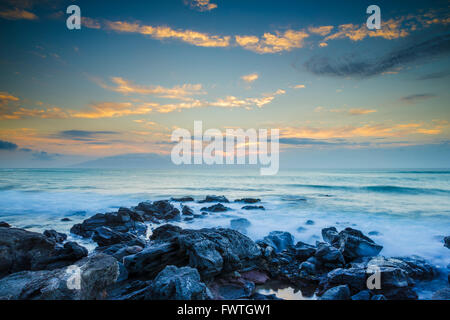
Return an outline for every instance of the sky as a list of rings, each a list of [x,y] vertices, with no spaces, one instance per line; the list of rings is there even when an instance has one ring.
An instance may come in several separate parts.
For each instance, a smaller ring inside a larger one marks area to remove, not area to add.
[[[153,153],[168,155],[171,149],[170,136],[177,127],[192,130],[194,121],[202,120],[204,128],[280,129],[281,156],[289,166],[322,167],[450,167],[450,84],[450,13],[448,1],[288,1],[244,0],[67,1],[1,0],[0,8],[0,167],[60,167],[98,158],[126,154]],[[82,26],[80,30],[68,30],[66,8],[73,3],[81,8]],[[366,25],[368,5],[377,4],[381,10],[381,30],[369,30]]]

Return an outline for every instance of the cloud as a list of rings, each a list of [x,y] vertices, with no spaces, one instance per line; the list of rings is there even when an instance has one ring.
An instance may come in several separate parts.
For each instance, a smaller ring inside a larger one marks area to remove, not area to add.
[[[331,60],[328,58],[315,56],[306,61],[304,65],[307,70],[317,75],[322,75],[344,77],[353,77],[364,78],[378,75],[404,65],[415,62],[424,61],[431,58],[442,55],[447,55],[450,51],[450,35],[446,34],[429,39],[418,43],[414,43],[399,49],[393,51],[377,59],[369,60],[358,60],[354,57],[348,58],[342,58],[335,60]]]
[[[12,151],[17,149],[18,147],[18,145],[17,144],[6,141],[0,140],[0,150],[5,150]]]
[[[19,98],[12,95],[6,92],[0,92],[0,107],[6,105],[11,101],[17,101],[21,100]]]
[[[426,93],[422,94],[415,94],[406,96],[401,98],[400,100],[407,103],[414,103],[428,99],[432,98],[436,96],[435,94],[431,94]]]
[[[371,109],[350,109],[348,112],[349,115],[364,115],[377,112],[377,110]]]
[[[63,131],[60,131],[60,132],[56,134],[56,137],[64,139],[76,140],[81,141],[90,141],[97,138],[98,136],[107,135],[114,135],[119,134],[119,132],[113,131],[96,131],[76,130],[67,130]]]
[[[268,33],[264,33],[261,39],[255,36],[235,36],[235,40],[238,45],[246,49],[260,54],[269,53],[277,53],[285,51],[290,51],[295,48],[300,48],[304,46],[304,40],[310,35],[303,31],[288,30],[283,33],[282,32]]]
[[[152,38],[160,40],[171,39],[179,40],[196,46],[205,47],[226,47],[230,46],[230,37],[228,36],[208,35],[210,34],[189,30],[182,30],[180,29],[176,30],[165,26],[159,26],[141,25],[137,22],[131,23],[120,21],[107,21],[106,25],[108,29],[118,32],[131,33],[136,33],[148,36]]]
[[[255,81],[259,78],[259,75],[257,73],[253,73],[251,74],[245,75],[241,77],[241,79],[248,83],[251,83]]]
[[[210,11],[217,8],[218,7],[217,4],[211,3],[211,1],[209,0],[183,0],[184,4],[189,6],[193,9],[201,12]]]
[[[33,160],[44,161],[49,161],[53,160],[60,155],[56,154],[51,154],[47,152],[43,151],[38,151],[40,152],[35,152],[32,154],[32,158]]]
[[[114,77],[111,79],[115,86],[113,86],[106,84],[100,79],[93,78],[91,79],[105,89],[121,93],[125,95],[132,94],[151,95],[155,95],[160,97],[173,99],[184,100],[190,100],[192,95],[202,95],[207,92],[204,92],[201,84],[184,84],[180,86],[175,86],[171,88],[166,88],[162,86],[148,86],[136,85],[131,81],[124,79],[120,77]]]
[[[278,142],[282,144],[293,145],[343,145],[352,144],[342,139],[328,140],[323,139],[299,138],[280,138]]]
[[[2,11],[0,13],[0,17],[5,19],[12,20],[37,20],[38,18],[35,14],[29,11],[22,9],[15,8],[15,9],[8,10]]]
[[[88,119],[105,118],[117,117],[133,115],[140,115],[150,113],[158,104],[138,106],[138,107],[134,105],[130,102],[101,102],[92,104],[87,109],[77,112],[76,111],[71,113],[71,117],[76,118],[86,118]]]
[[[424,75],[421,76],[416,79],[418,80],[428,80],[439,79],[447,77],[450,75],[450,73],[447,69],[447,71],[436,72]]]
[[[81,17],[81,22],[82,26],[87,28],[94,29],[100,29],[101,27],[101,25],[99,21],[98,20],[87,17]]]
[[[305,85],[301,84],[299,84],[292,87],[295,89],[301,89],[305,88]]]
[[[322,26],[318,27],[310,27],[309,26],[308,31],[315,34],[320,34],[318,35],[324,36],[330,33],[334,26]]]

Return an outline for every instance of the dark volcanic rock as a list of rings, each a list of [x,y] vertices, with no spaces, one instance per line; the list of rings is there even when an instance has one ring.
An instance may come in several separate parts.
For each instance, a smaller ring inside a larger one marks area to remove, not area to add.
[[[243,203],[252,204],[260,202],[262,200],[255,198],[241,198],[243,199],[238,199],[234,200],[234,202],[238,202]]]
[[[182,213],[183,215],[192,216],[194,215],[194,211],[188,206],[183,206],[182,209]]]
[[[274,248],[277,253],[282,251],[293,245],[294,238],[289,232],[277,231],[272,231],[272,232],[257,243],[262,242]]]
[[[229,203],[229,200],[224,196],[207,195],[205,199],[203,200],[197,201],[200,203],[209,203],[214,202]]]
[[[54,230],[45,230],[43,234],[47,237],[53,240],[58,243],[62,243],[63,242],[67,239],[67,235],[62,233],[59,233]]]
[[[342,253],[346,258],[353,259],[360,257],[368,257],[375,256],[379,254],[383,247],[377,244],[371,239],[364,235],[361,231],[351,228],[347,228],[339,233],[340,240],[339,241],[339,247]]]
[[[106,293],[105,289],[116,281],[118,274],[118,265],[116,260],[109,256],[100,254],[83,259],[68,267],[49,271],[24,271],[12,274],[0,280],[0,299],[5,299],[46,300],[83,300],[100,299],[105,298]]]
[[[156,201],[152,203],[150,201],[139,203],[137,207],[133,208],[138,212],[142,212],[143,217],[146,221],[165,220],[163,221],[172,220],[180,220],[180,211],[176,208],[167,200],[159,200],[161,201]]]
[[[204,283],[201,282],[200,275],[196,269],[189,267],[176,268],[178,267],[171,265],[166,267],[157,275],[152,284],[148,295],[150,299],[159,300],[201,300],[212,299],[211,293]]]
[[[117,232],[130,232],[139,235],[146,235],[147,226],[141,222],[141,219],[138,214],[134,213],[131,215],[129,210],[120,210],[117,212],[103,214],[99,213],[83,221],[82,223],[73,225],[70,231],[75,234],[87,238],[91,237],[96,229],[102,227],[107,227]]]
[[[368,290],[364,290],[362,291],[361,291],[351,297],[351,300],[371,300],[371,292]]]
[[[74,243],[66,243],[64,247],[57,245],[55,241],[46,237],[42,234],[37,233],[15,228],[0,228],[0,277],[4,276],[8,274],[25,270],[39,270],[56,268],[71,264],[88,253],[80,247]]]
[[[450,249],[450,236],[448,236],[444,238],[444,246]]]
[[[221,228],[217,228],[194,230],[184,229],[170,225],[164,225],[154,230],[151,238],[152,244],[139,253],[124,258],[124,264],[131,275],[146,275],[152,277],[162,270],[167,265],[174,265],[179,266],[188,265],[197,269],[203,278],[209,278],[224,272],[229,272],[255,268],[261,256],[260,248],[249,238],[234,230]]]
[[[433,300],[450,300],[450,288],[448,287],[443,289],[442,289],[435,292],[432,297]]]
[[[245,210],[265,210],[264,206],[248,205],[246,206],[244,206],[240,209]]]
[[[316,253],[316,248],[313,246],[299,241],[299,242],[296,243],[296,245],[289,249],[293,251],[296,260],[301,261],[305,261]]]
[[[334,287],[330,289],[329,289],[321,296],[321,300],[349,300],[350,298],[350,291],[347,285],[339,285],[341,286]]]
[[[195,199],[189,196],[184,196],[186,197],[173,198],[173,197],[169,200],[176,202],[193,202],[194,200]]]
[[[214,205],[209,207],[205,207],[201,208],[201,211],[214,212],[224,212],[232,209],[226,207],[220,203]]]
[[[116,244],[125,242],[129,245],[133,245],[138,244],[145,247],[145,241],[139,239],[136,235],[126,232],[118,232],[106,227],[100,227],[95,230],[91,240],[95,241],[99,246],[108,246]]]
[[[332,246],[326,243],[317,243],[317,249],[314,256],[318,262],[321,267],[329,270],[341,267],[345,264],[344,258],[342,254],[339,250]]]
[[[208,285],[211,290],[211,292],[215,299],[226,300],[232,300],[248,298],[254,293],[255,287],[254,283],[243,278],[229,277],[218,279]]]
[[[63,218],[59,221],[66,222],[73,221],[69,218]]]
[[[337,229],[334,227],[330,227],[322,229],[322,236],[324,241],[332,245],[334,245],[339,242],[339,235]]]
[[[307,225],[313,225],[316,223],[312,220],[308,220],[304,223]]]
[[[0,227],[10,228],[11,227],[7,222],[1,221],[0,223]]]

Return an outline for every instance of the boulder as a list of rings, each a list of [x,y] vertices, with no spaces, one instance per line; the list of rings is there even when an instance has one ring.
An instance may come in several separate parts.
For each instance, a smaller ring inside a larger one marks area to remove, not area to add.
[[[323,300],[350,300],[350,291],[348,286],[346,285],[340,285],[327,290],[321,297],[320,299]]]
[[[203,200],[197,201],[200,203],[209,203],[214,202],[229,203],[229,200],[224,196],[207,195],[205,199]]]
[[[195,199],[189,196],[185,196],[183,197],[176,198],[172,197],[170,200],[174,202],[193,202],[194,200]]]
[[[100,254],[82,259],[75,264],[61,269],[42,271],[24,271],[12,274],[0,280],[0,299],[46,300],[84,300],[101,299],[106,297],[106,288],[117,280],[118,272],[118,265],[116,260],[109,256]]]
[[[200,275],[196,269],[189,267],[176,268],[178,267],[171,265],[165,267],[156,277],[153,282],[149,291],[148,298],[156,300],[203,300],[212,299],[211,293],[204,283],[201,282]]]
[[[244,206],[240,209],[245,210],[265,210],[264,206],[248,205],[246,206]]]
[[[279,231],[271,231],[268,236],[265,237],[260,241],[274,248],[277,253],[282,251],[286,249],[291,246],[293,246],[294,238],[289,232]]]
[[[364,235],[361,231],[351,228],[347,228],[339,233],[339,248],[345,258],[352,260],[353,259],[361,257],[366,257],[377,256],[383,247],[377,244],[371,239]]]
[[[316,248],[313,246],[299,241],[291,249],[293,251],[295,259],[302,262],[305,261],[316,253]]]
[[[308,220],[304,223],[307,225],[313,225],[316,223],[312,220]]]
[[[246,234],[248,226],[249,228],[251,224],[247,219],[243,218],[235,218],[237,219],[232,219],[230,222],[230,228],[238,231],[243,234]]]
[[[372,269],[376,267],[380,268],[385,267],[400,269],[404,272],[406,276],[415,280],[431,280],[438,275],[438,272],[435,267],[434,267],[422,258],[417,256],[403,257],[399,257],[387,258],[380,256],[369,259],[366,265],[366,268]]]
[[[256,203],[261,202],[261,200],[256,198],[243,198],[241,199],[237,199],[233,201],[236,202],[249,204],[253,204]]]
[[[352,296],[351,295],[351,300],[371,300],[371,292],[368,290],[363,290]]]
[[[224,212],[232,209],[226,207],[220,203],[214,205],[209,207],[205,207],[201,208],[201,211],[212,212]]]
[[[321,230],[322,236],[324,241],[332,245],[334,245],[339,242],[339,234],[336,228],[334,227],[328,227]]]
[[[118,232],[106,227],[100,227],[95,230],[91,240],[95,241],[99,246],[108,246],[116,244],[125,242],[129,244],[140,244],[145,247],[145,241],[141,240],[135,235],[131,233],[127,232]]]
[[[345,264],[344,258],[341,252],[336,248],[327,243],[317,243],[317,249],[314,255],[320,267],[329,270],[341,267]]]
[[[0,227],[9,228],[11,227],[7,222],[1,221],[0,223]]]
[[[208,285],[214,298],[218,300],[229,300],[244,299],[248,298],[253,295],[255,288],[255,284],[241,277],[233,277],[228,277],[217,279],[213,282]]]
[[[54,230],[45,230],[43,234],[47,237],[53,240],[57,243],[61,243],[65,241],[67,239],[67,235],[62,233],[59,233]]]
[[[159,200],[161,201],[156,201],[152,203],[150,201],[144,202],[139,203],[134,209],[139,212],[142,212],[144,219],[147,221],[164,220],[162,221],[175,220],[180,220],[180,211],[176,208],[167,200]]]
[[[0,227],[0,277],[5,276],[11,273],[27,270],[40,270],[57,268],[68,265],[88,254],[87,250],[79,246],[75,243],[67,243],[63,246],[57,245],[55,241],[41,234],[20,229],[14,228],[8,228]]]
[[[188,206],[183,206],[182,209],[182,214],[188,216],[192,216],[194,215],[194,211]]]
[[[66,217],[67,218],[63,218],[59,221],[66,222],[73,221],[71,219]]]
[[[130,215],[131,211],[127,210],[120,210],[117,212],[107,213],[103,214],[99,213],[83,221],[82,223],[73,225],[69,232],[87,238],[91,237],[96,229],[102,227],[107,227],[118,232],[129,232],[138,235],[146,235],[147,226],[141,222],[142,218],[136,213]]]
[[[444,238],[444,246],[450,249],[450,236],[448,236]]]

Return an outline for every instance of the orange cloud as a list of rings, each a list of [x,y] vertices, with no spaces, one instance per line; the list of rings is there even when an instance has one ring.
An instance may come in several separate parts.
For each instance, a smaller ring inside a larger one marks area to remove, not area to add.
[[[184,0],[184,2],[185,4],[190,6],[193,9],[197,10],[201,12],[208,11],[210,11],[217,8],[218,7],[217,4],[211,3],[210,0]]]
[[[321,26],[317,27],[310,27],[309,26],[308,31],[315,34],[320,34],[318,35],[324,36],[330,33],[334,26]]]
[[[260,38],[253,36],[235,36],[235,40],[238,45],[248,50],[258,53],[262,54],[267,53],[278,53],[284,51],[290,51],[295,48],[300,48],[304,46],[304,41],[309,35],[303,31],[288,30],[283,33],[275,32],[275,34],[270,33],[266,33]]]
[[[34,13],[21,9],[15,8],[15,9],[3,11],[0,12],[0,17],[10,20],[37,20],[38,18]]]
[[[241,77],[241,79],[248,83],[250,83],[256,81],[259,77],[260,76],[256,73],[252,73],[252,74],[245,75]]]

